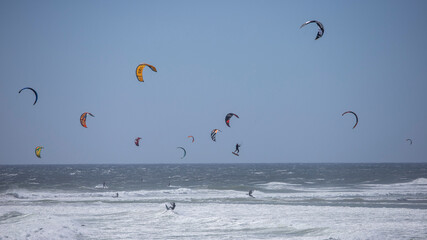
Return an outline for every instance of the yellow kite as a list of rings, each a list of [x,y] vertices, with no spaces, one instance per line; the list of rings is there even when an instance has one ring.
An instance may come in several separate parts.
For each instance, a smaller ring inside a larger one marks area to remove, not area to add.
[[[41,158],[40,154],[42,149],[44,148],[41,146],[37,146],[35,149],[35,153],[38,158]]]
[[[140,82],[144,82],[143,77],[143,69],[146,67],[144,66],[148,66],[152,71],[157,72],[156,68],[154,66],[144,63],[139,65],[138,65],[136,69],[136,74],[137,78]]]

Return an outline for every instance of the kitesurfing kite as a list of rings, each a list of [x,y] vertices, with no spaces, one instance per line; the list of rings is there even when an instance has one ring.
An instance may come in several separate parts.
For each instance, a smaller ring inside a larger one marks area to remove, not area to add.
[[[233,113],[228,113],[225,118],[225,122],[228,127],[230,127],[229,122],[230,124],[230,119],[233,115],[234,116],[238,118],[239,118],[239,116]]]
[[[135,145],[138,146],[139,146],[139,142],[141,138],[139,137],[138,136],[135,140]]]
[[[42,149],[44,148],[41,146],[37,146],[35,149],[35,153],[38,158],[41,158],[40,154]]]
[[[356,122],[354,126],[353,125],[353,129],[357,126],[358,122],[358,116],[356,115],[357,114],[351,111],[346,111],[348,112],[345,112],[341,115],[343,116],[348,113],[350,113],[354,115],[356,119]]]
[[[222,132],[218,129],[213,129],[211,132],[211,139],[214,141],[216,141],[216,135],[218,132]]]
[[[323,36],[324,32],[324,29],[323,24],[318,21],[314,20],[310,20],[312,21],[308,21],[301,25],[300,28],[301,28],[311,23],[316,23],[319,28],[318,31],[317,35],[315,39],[316,40]]]
[[[407,139],[405,140],[410,142],[410,145],[412,145],[412,139]]]
[[[138,65],[136,69],[136,74],[137,78],[140,82],[144,82],[143,77],[143,70],[147,65],[152,71],[157,72],[157,69],[153,66],[149,64],[144,63],[139,65]]]
[[[186,155],[186,150],[182,147],[176,147],[183,150],[184,151],[184,155],[180,158],[183,159]]]
[[[33,104],[34,105],[35,105],[38,99],[38,95],[36,91],[32,88],[28,87],[24,87],[26,88],[22,88],[19,92],[20,94],[21,92],[22,91],[26,89],[30,89],[29,90],[33,91],[33,92],[35,95],[35,100]]]
[[[84,112],[81,116],[80,118],[80,122],[83,127],[87,128],[86,122],[87,114],[88,114],[93,117],[94,117],[94,115],[88,112]]]
[[[188,135],[188,138],[192,138],[192,143],[193,143],[195,139],[194,138],[194,137],[190,135],[189,137]]]

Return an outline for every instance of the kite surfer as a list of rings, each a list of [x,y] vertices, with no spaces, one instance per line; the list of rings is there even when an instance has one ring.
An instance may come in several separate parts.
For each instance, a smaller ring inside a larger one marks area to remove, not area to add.
[[[240,144],[236,144],[235,149],[234,153],[235,151],[235,153],[239,153],[239,149],[241,145]]]
[[[248,195],[253,198],[255,198],[252,194],[254,190],[249,190],[249,191]]]
[[[237,143],[235,147],[235,151],[232,152],[234,155],[239,156],[239,149],[241,145]]]
[[[174,210],[176,206],[175,202],[170,202],[170,206],[169,207],[166,203],[165,206],[167,210]]]

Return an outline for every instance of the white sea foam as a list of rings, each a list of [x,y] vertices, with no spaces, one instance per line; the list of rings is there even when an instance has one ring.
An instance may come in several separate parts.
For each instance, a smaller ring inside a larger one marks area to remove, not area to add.
[[[33,206],[29,207],[22,207],[11,211],[7,210],[15,207],[8,207],[2,210],[9,211],[5,214],[18,213],[19,214],[4,221],[0,224],[0,239],[74,239],[78,239],[81,234],[79,234],[79,230],[80,225],[73,220],[72,213],[67,212],[63,216],[59,216],[48,207],[40,207]],[[56,211],[60,212],[62,211],[58,208],[53,207]]]
[[[419,178],[417,179],[416,179],[410,182],[409,184],[425,185],[427,185],[427,178]]]
[[[74,175],[79,174],[82,172],[80,170],[76,170],[74,171],[69,173],[69,175],[73,176]]]
[[[173,200],[191,202],[217,202],[221,201],[228,202],[236,202],[243,201],[247,196],[247,190],[221,190],[202,188],[169,188],[153,190],[120,191],[104,189],[95,192],[93,188],[82,188],[83,191],[76,192],[52,191],[31,191],[24,189],[12,189],[0,194],[0,205],[2,201],[41,201],[45,200],[74,202],[85,201],[124,201],[147,202],[159,202]],[[317,187],[310,185],[291,184],[282,182],[271,182],[264,184],[257,184],[253,195],[259,200],[277,203],[295,202],[297,201],[312,202],[313,199],[333,201],[360,199],[368,201],[387,201],[401,199],[423,200],[426,199],[427,185],[417,183],[425,180],[418,180],[413,183],[409,184],[364,184],[362,188],[354,189],[350,189],[343,187]],[[119,198],[113,200],[111,199],[119,192]]]
[[[108,186],[101,184],[96,185],[94,188],[97,189],[108,189]]]
[[[368,186],[376,186],[380,187],[391,186],[397,187],[402,186],[408,186],[423,185],[427,185],[427,178],[417,178],[417,179],[407,182],[396,183],[390,184],[372,184],[368,183],[363,185]]]
[[[4,176],[9,177],[17,176],[19,174],[13,173],[4,173],[0,174],[0,176]]]
[[[409,182],[396,183],[390,184],[361,184],[366,188],[362,192],[362,194],[372,196],[388,196],[394,198],[401,196],[412,198],[425,198],[425,194],[427,193],[427,178],[419,178]]]
[[[256,204],[190,203],[177,201],[176,211],[165,211],[164,203],[134,203],[130,202],[118,203],[110,203],[54,204],[48,205],[0,206],[2,212],[9,213],[18,212],[16,218],[20,220],[0,223],[0,239],[153,239],[263,239],[302,239],[307,240],[316,239],[422,239],[426,237],[426,210],[417,210],[393,208],[373,208],[322,206],[304,206]]]
[[[272,190],[287,189],[294,186],[300,186],[300,184],[294,184],[282,182],[268,182],[270,183],[261,184],[257,184],[258,187],[265,189]]]
[[[285,239],[309,240],[314,239],[422,239],[426,237],[427,221],[427,212],[425,208],[417,209],[405,208],[412,201],[402,200],[392,208],[382,207],[341,207],[334,204],[324,205],[329,201],[336,201],[341,199],[341,203],[352,204],[367,204],[366,199],[375,198],[386,198],[387,194],[378,192],[389,192],[391,188],[405,188],[395,184],[368,186],[357,191],[341,188],[308,188],[300,185],[277,182],[271,182],[266,184],[260,184],[253,194],[255,198],[248,197],[246,191],[189,188],[170,188],[151,190],[119,191],[119,198],[113,198],[116,192],[112,191],[65,192],[61,191],[30,191],[26,189],[12,189],[5,193],[0,193],[0,239],[178,239]],[[405,187],[407,192],[418,190],[418,194],[425,195],[427,189],[421,188],[419,182],[425,181],[418,179]],[[271,186],[280,186],[299,188],[298,192],[270,191]],[[175,211],[166,211],[164,204],[171,201],[178,203]]]

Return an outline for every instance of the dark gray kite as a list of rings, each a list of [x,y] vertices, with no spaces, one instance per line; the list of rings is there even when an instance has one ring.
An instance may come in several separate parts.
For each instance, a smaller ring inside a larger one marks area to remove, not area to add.
[[[239,116],[233,113],[228,113],[225,118],[225,122],[228,127],[230,127],[230,125],[229,125],[231,117],[234,116],[238,118],[239,118]]]
[[[324,32],[324,29],[323,24],[318,21],[314,20],[310,20],[312,21],[308,21],[303,24],[302,24],[300,28],[301,28],[311,23],[316,23],[319,28],[318,31],[317,35],[315,39],[316,40],[323,36]]]
[[[348,113],[350,113],[354,115],[356,119],[356,122],[354,126],[353,125],[353,129],[357,126],[358,122],[358,116],[356,115],[357,114],[351,111],[346,111],[348,112],[345,112],[341,115],[343,116]]]

